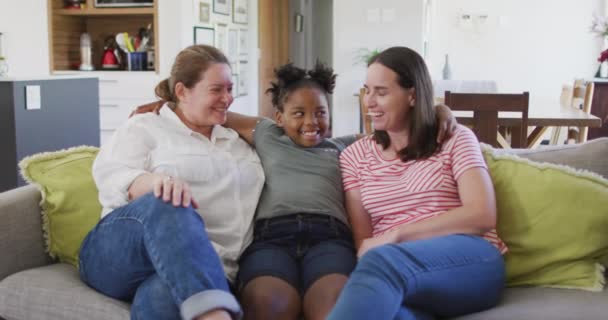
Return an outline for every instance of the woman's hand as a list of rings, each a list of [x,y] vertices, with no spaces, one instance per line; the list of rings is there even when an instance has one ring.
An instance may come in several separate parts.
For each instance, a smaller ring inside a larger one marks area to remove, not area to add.
[[[158,198],[162,198],[163,202],[172,202],[173,206],[177,207],[179,206],[188,207],[191,203],[194,209],[199,208],[197,201],[192,196],[190,187],[188,183],[178,178],[166,175],[159,174],[155,174],[152,182],[154,195]]]
[[[379,236],[365,239],[361,244],[357,253],[358,258],[360,258],[371,249],[387,244],[393,243],[397,243],[397,233],[392,231]]]
[[[154,102],[143,105],[138,106],[135,110],[133,110],[129,116],[129,118],[137,114],[153,112],[157,114],[159,114],[160,109],[161,109],[165,102],[166,101],[160,100],[155,102]]]
[[[456,119],[450,109],[445,105],[441,104],[435,106],[436,110],[437,119],[439,130],[437,138],[437,143],[441,143],[450,138],[456,129],[458,123],[457,123]]]

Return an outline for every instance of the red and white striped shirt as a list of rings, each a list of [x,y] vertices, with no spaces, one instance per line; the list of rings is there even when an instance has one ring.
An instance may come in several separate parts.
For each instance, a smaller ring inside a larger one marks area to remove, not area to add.
[[[487,168],[480,149],[479,143],[470,129],[459,125],[450,139],[443,144],[441,151],[426,159],[403,162],[398,158],[389,160],[383,158],[381,149],[371,137],[366,137],[352,144],[341,153],[340,162],[345,192],[359,187],[364,208],[371,218],[374,236],[380,235],[399,225],[412,223],[429,218],[461,206],[457,183],[460,176],[467,170],[473,168]],[[504,254],[508,248],[497,235],[496,230],[491,230],[482,236],[497,247]]]

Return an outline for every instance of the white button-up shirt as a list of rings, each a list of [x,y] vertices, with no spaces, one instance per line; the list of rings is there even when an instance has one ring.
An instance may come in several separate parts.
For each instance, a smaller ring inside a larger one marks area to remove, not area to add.
[[[103,208],[102,217],[114,209],[128,204],[128,188],[138,176],[147,172],[167,174],[185,180],[191,187],[193,197],[200,203],[197,211],[205,221],[207,232],[214,247],[222,260],[227,277],[234,281],[238,269],[237,260],[239,256],[252,239],[252,222],[264,181],[264,176],[260,160],[254,150],[233,130],[217,125],[213,128],[210,139],[189,129],[166,104],[157,115],[152,113],[137,115],[129,119],[127,123],[118,129],[108,143],[103,145],[93,165],[93,175],[99,191],[99,198]]]

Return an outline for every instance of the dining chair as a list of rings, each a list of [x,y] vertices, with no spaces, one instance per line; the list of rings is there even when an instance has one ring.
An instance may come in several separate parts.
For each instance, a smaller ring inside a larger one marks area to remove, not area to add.
[[[563,106],[571,107],[583,110],[586,114],[590,114],[594,88],[594,83],[590,81],[586,83],[583,79],[576,79],[572,88],[568,85],[563,86],[560,101]],[[567,128],[567,133],[566,137],[561,138],[562,132],[562,127],[555,127],[552,133],[550,140],[551,145],[561,144],[560,141],[564,141],[568,144],[573,143],[582,143],[587,141],[588,127],[571,127]],[[569,91],[566,89],[572,89]]]
[[[529,92],[524,92],[520,94],[478,93],[453,93],[447,90],[445,93],[445,103],[452,111],[473,111],[473,117],[472,129],[480,142],[490,144],[495,147],[512,148],[525,148],[527,144],[528,112],[529,106]],[[521,120],[519,125],[511,127],[511,143],[509,144],[498,132],[498,112],[517,112],[521,113]]]
[[[368,108],[366,104],[364,102],[365,88],[361,88],[359,91],[359,97],[358,95],[359,102],[361,122],[363,131],[362,133],[368,135],[366,134],[371,134],[373,130],[372,127],[372,121],[371,116],[368,115]]]

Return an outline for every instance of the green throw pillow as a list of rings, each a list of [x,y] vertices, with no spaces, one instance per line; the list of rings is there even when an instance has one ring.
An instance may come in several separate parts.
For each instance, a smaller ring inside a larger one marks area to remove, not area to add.
[[[496,194],[498,213],[497,231],[502,240],[508,245],[509,251],[505,256],[507,275],[507,285],[512,286],[533,285],[601,291],[605,283],[603,263],[608,262],[608,181],[597,174],[559,165],[535,162],[512,155],[496,155],[491,147],[484,145],[482,149],[492,178]]]
[[[19,163],[21,173],[25,180],[38,186],[41,191],[42,197],[41,205],[43,218],[43,230],[46,242],[47,250],[51,257],[78,267],[78,256],[81,243],[86,235],[99,220],[102,208],[98,199],[98,191],[92,177],[92,164],[98,152],[98,148],[94,147],[83,146],[60,151],[38,154],[25,158]]]

